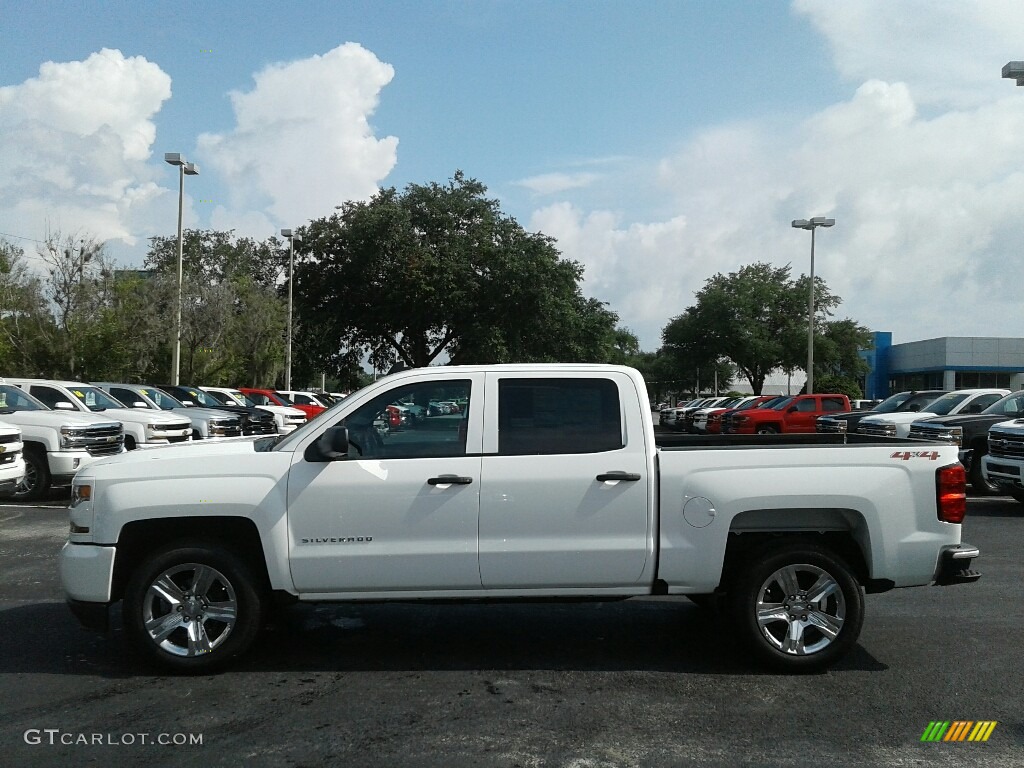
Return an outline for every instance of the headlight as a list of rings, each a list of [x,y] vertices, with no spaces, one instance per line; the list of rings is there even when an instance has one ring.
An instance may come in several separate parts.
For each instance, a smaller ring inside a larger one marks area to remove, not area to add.
[[[89,484],[75,484],[72,488],[70,507],[73,508],[84,502],[91,501],[91,496],[92,486]]]
[[[958,446],[963,447],[963,428],[959,426],[954,427],[950,428],[949,433],[950,439]]]
[[[86,428],[62,426],[60,430],[62,448],[70,448],[81,447],[79,442],[86,438],[87,431]]]

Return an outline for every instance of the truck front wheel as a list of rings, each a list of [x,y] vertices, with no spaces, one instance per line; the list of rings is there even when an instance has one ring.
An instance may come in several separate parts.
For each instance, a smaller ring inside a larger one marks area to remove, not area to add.
[[[50,487],[51,479],[46,454],[35,447],[25,448],[24,457],[26,470],[24,478],[17,486],[13,494],[13,498],[20,501],[28,501],[37,499],[43,496]]]
[[[779,428],[774,425],[760,425],[756,430],[756,434],[779,434]]]
[[[863,622],[863,592],[851,568],[831,551],[809,542],[764,548],[736,577],[731,588],[731,610],[742,641],[759,661],[783,671],[796,672],[816,671],[826,667],[847,653],[856,642]]]
[[[145,656],[174,671],[186,673],[207,673],[239,656],[251,646],[261,625],[264,603],[261,590],[249,567],[234,552],[204,543],[183,542],[161,549],[146,557],[132,575],[127,585],[124,599],[125,625],[132,642]]]

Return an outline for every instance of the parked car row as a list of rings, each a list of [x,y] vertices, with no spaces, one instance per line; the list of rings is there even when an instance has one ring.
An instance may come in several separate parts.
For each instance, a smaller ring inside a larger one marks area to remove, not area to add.
[[[1024,390],[1011,393],[1008,389],[982,389],[905,391],[895,394],[870,410],[837,414],[818,418],[817,432],[853,432],[872,435],[901,437],[954,444],[959,447],[959,457],[975,493],[1005,493],[1024,503]]]
[[[20,378],[0,379],[0,495],[9,494],[20,500],[32,500],[45,494],[49,488],[69,486],[76,472],[103,457],[129,450],[157,447],[196,440],[212,440],[289,433],[328,407],[310,393],[293,392],[304,399],[306,406],[294,407],[286,397],[271,390],[250,390],[269,393],[273,402],[255,403],[240,390],[220,387],[153,386],[112,382],[86,382]]]

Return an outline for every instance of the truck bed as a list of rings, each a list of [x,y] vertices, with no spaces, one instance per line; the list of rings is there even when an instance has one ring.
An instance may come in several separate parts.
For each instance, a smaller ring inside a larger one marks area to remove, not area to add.
[[[761,447],[794,445],[799,446],[813,445],[818,446],[840,445],[877,446],[898,446],[910,444],[935,444],[931,441],[903,438],[891,438],[855,433],[808,433],[764,435],[760,434],[695,434],[666,432],[655,430],[655,445],[662,450],[677,450],[706,448]]]

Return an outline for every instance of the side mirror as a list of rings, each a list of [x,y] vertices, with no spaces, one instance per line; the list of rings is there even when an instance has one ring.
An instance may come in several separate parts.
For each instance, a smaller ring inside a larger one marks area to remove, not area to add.
[[[71,403],[66,401],[59,401],[55,403],[55,409],[64,410],[75,410],[75,406]]]
[[[141,401],[135,401],[131,404],[133,408],[141,408],[145,409],[148,407],[145,402]]]
[[[335,427],[329,428],[314,441],[308,445],[304,452],[304,459],[309,462],[318,463],[328,462],[346,458],[348,454],[349,438],[347,427]]]
[[[797,411],[798,407],[794,405],[795,406],[792,406],[787,409],[787,413],[793,413]]]

